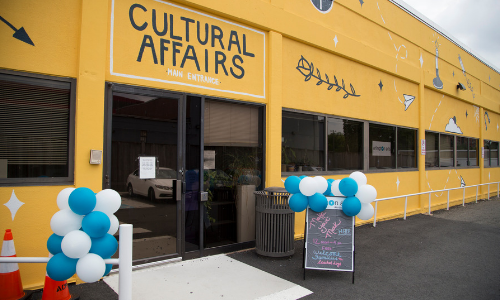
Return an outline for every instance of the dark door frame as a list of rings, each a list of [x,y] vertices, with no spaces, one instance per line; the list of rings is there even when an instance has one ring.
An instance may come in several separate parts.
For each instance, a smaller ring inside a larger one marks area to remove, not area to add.
[[[204,162],[204,123],[205,101],[207,99],[244,104],[249,102],[226,99],[215,97],[208,97],[198,94],[174,92],[165,90],[108,82],[106,82],[105,90],[104,125],[103,158],[104,160],[102,182],[103,189],[110,188],[111,154],[112,116],[112,107],[113,91],[142,95],[170,97],[178,99],[178,142],[177,153],[178,171],[183,171],[178,174],[178,180],[183,181],[183,188],[182,199],[177,206],[177,253],[170,255],[141,259],[133,262],[135,265],[178,257],[182,257],[183,260],[230,252],[255,247],[255,241],[238,243],[212,248],[204,248],[204,224],[203,220],[206,207],[199,200],[199,249],[194,251],[185,252],[185,197],[184,190],[185,186],[184,182],[186,143],[186,111],[187,97],[190,96],[201,98],[200,143],[199,171],[200,192],[203,192],[203,180],[204,175],[202,171]],[[263,141],[263,164],[262,166],[263,182],[265,182],[266,140],[266,110],[264,109],[262,113]],[[253,105],[265,107],[265,104],[251,103]]]
[[[185,157],[185,138],[183,134],[185,133],[185,103],[186,99],[185,94],[171,92],[163,90],[106,82],[106,91],[104,124],[103,161],[103,179],[102,183],[103,189],[110,188],[111,160],[112,128],[113,96],[113,92],[119,92],[137,95],[154,96],[159,96],[169,98],[177,99],[178,105],[177,156],[177,180],[184,181]],[[184,236],[185,232],[184,225],[184,193],[182,193],[182,198],[177,204],[176,253],[167,255],[136,260],[132,263],[135,265],[179,257],[184,257]]]

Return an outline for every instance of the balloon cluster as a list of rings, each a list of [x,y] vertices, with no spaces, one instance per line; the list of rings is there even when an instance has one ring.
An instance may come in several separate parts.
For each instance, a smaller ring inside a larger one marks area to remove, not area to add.
[[[313,177],[301,176],[290,176],[285,181],[285,188],[291,195],[289,199],[289,205],[291,210],[295,212],[300,212],[304,210],[308,207],[317,212],[322,212],[327,208],[328,204],[327,196],[333,196],[346,197],[342,204],[342,209],[345,214],[349,216],[356,216],[363,220],[368,220],[373,216],[374,212],[373,206],[370,203],[376,199],[377,193],[376,189],[372,186],[367,184],[367,177],[361,172],[357,171],[350,174],[350,176],[341,180],[326,179],[320,176]]]
[[[104,263],[104,259],[110,258],[117,250],[119,244],[113,235],[117,232],[119,225],[118,219],[114,214],[121,206],[121,197],[116,191],[109,189],[103,190],[96,194],[88,188],[81,187],[79,188],[65,188],[57,195],[57,204],[60,210],[54,214],[50,222],[51,229],[54,233],[47,239],[47,247],[52,256],[48,262],[46,270],[49,277],[56,281],[65,281],[76,273],[84,282],[95,282],[110,272],[112,265]]]

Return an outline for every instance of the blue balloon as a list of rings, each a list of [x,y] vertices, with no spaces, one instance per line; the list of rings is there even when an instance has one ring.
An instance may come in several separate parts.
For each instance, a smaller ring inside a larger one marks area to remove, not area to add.
[[[299,177],[295,176],[289,176],[285,181],[284,186],[285,184],[285,189],[291,194],[295,194],[300,193],[299,185],[301,180]]]
[[[309,176],[303,175],[298,178],[302,179],[307,177]]]
[[[318,213],[323,211],[327,208],[328,204],[328,201],[324,195],[319,193],[315,193],[314,195],[308,197],[309,206],[313,211],[318,212]]]
[[[84,217],[82,223],[82,227],[85,233],[86,233],[92,238],[101,238],[109,231],[111,223],[109,217],[105,213],[98,211],[93,211]]]
[[[73,259],[68,257],[62,253],[58,253],[51,258],[48,262],[46,267],[47,275],[52,279],[56,281],[63,281],[68,279],[74,275],[76,271],[76,266],[78,259]]]
[[[80,215],[84,215],[88,214],[93,211],[96,205],[96,195],[93,191],[88,188],[84,187],[80,187],[72,191],[68,198],[68,202],[69,206],[73,212]]]
[[[360,212],[361,208],[361,203],[358,198],[354,197],[348,197],[343,201],[342,205],[342,209],[344,213],[348,216],[354,216],[358,214]]]
[[[61,245],[63,237],[55,234],[53,234],[48,238],[47,243],[47,248],[50,253],[54,255],[55,255],[62,252]]]
[[[99,238],[91,238],[92,242],[92,244],[89,252],[94,253],[102,257],[103,258],[107,258],[112,256],[116,252],[118,247],[118,243],[115,237],[110,234],[106,233],[103,237]]]
[[[308,201],[307,197],[300,193],[296,193],[298,194],[294,194],[290,197],[289,202],[290,209],[295,212],[300,212],[304,211],[307,207],[308,203]]]
[[[112,268],[112,266],[113,265],[109,264],[104,265],[106,266],[105,272],[103,276],[103,277],[109,274]]]
[[[358,187],[357,182],[353,179],[348,177],[343,179],[342,179],[339,184],[339,191],[344,195],[347,197],[349,197],[353,196],[357,193],[358,189]]]
[[[328,187],[324,194],[326,196],[333,196],[333,194],[331,192],[331,185],[333,181],[336,181],[333,179],[327,179]]]

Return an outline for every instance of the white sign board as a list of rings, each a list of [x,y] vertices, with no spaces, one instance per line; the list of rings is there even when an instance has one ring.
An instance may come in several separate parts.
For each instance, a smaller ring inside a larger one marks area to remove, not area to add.
[[[425,139],[421,139],[421,155],[426,155],[426,141]]]
[[[211,150],[205,150],[204,153],[204,168],[205,170],[210,169],[215,169],[215,151]]]
[[[152,179],[156,178],[156,157],[139,157],[139,178],[142,179]]]
[[[389,142],[372,141],[372,155],[375,156],[391,156],[391,143]]]

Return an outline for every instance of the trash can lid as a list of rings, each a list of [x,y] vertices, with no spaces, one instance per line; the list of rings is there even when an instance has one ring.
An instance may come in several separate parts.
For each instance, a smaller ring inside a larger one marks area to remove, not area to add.
[[[265,191],[275,193],[288,193],[286,189],[282,187],[268,187],[263,190]]]

